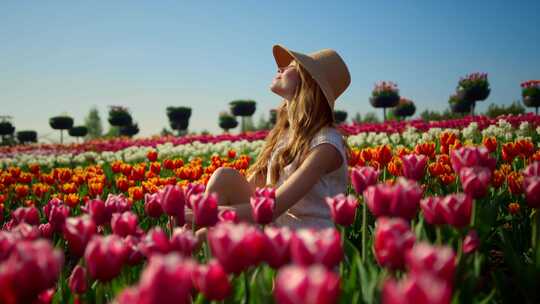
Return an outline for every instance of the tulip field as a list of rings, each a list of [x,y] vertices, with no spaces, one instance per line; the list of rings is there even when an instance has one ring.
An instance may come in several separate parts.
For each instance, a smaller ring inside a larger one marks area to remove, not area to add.
[[[495,119],[479,116],[438,122],[410,121],[340,125],[352,150],[348,159],[350,183],[347,193],[325,199],[336,227],[322,230],[292,230],[271,224],[277,190],[269,187],[258,188],[251,199],[254,224],[239,221],[235,212],[217,207],[217,194],[205,192],[210,175],[220,167],[236,168],[243,175],[262,149],[268,131],[238,134],[98,140],[68,145],[23,145],[0,148],[0,303],[389,303],[540,303],[540,116],[527,114],[518,116],[502,116]],[[199,243],[194,232],[203,226],[208,229],[206,238]]]

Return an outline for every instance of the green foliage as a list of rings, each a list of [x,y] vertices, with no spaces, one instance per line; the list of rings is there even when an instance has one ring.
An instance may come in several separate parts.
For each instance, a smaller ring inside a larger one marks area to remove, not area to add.
[[[363,119],[362,122],[365,123],[379,123],[380,121],[376,113],[372,112],[369,112],[365,114]]]
[[[515,101],[511,103],[513,104],[507,105],[498,105],[491,103],[485,113],[485,115],[489,117],[494,118],[501,115],[505,115],[509,114],[516,115],[525,113],[525,108],[521,105],[519,101]]]
[[[86,137],[86,139],[93,139],[101,137],[103,134],[103,129],[101,120],[98,109],[96,107],[92,107],[94,108],[91,108],[88,114],[85,119],[85,125],[88,131],[88,133]]]

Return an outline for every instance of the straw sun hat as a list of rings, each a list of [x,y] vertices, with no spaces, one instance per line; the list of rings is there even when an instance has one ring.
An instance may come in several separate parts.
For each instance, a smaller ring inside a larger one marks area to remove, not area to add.
[[[285,67],[293,60],[302,65],[321,88],[328,102],[331,109],[334,110],[335,101],[347,88],[351,81],[350,75],[347,66],[337,52],[331,49],[323,49],[309,54],[305,54],[291,50],[279,44],[273,45],[273,54],[278,67]]]

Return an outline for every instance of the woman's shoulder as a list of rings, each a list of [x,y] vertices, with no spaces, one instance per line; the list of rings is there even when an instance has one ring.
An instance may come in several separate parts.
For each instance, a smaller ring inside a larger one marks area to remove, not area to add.
[[[336,144],[340,146],[344,143],[342,142],[343,136],[341,132],[336,127],[330,126],[325,126],[318,131],[313,138],[311,142],[313,146],[321,143],[325,143],[327,142]]]

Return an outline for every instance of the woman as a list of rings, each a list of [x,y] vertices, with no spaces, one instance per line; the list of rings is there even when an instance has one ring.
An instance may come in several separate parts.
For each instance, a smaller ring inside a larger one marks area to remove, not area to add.
[[[348,159],[349,151],[346,141],[335,126],[333,112],[335,100],[344,92],[350,83],[350,77],[347,67],[339,55],[331,49],[326,49],[307,55],[292,51],[280,45],[273,45],[273,52],[278,68],[277,73],[270,86],[271,91],[282,97],[283,101],[278,109],[276,124],[267,137],[265,146],[255,162],[246,172],[247,179],[233,168],[220,168],[214,172],[207,184],[206,193],[217,193],[219,207],[233,209],[240,220],[252,221],[250,199],[257,187],[272,187],[276,189],[276,194],[274,215],[275,224],[289,227],[295,229],[308,227],[315,228],[333,227],[329,209],[323,198],[345,192],[348,184]]]

